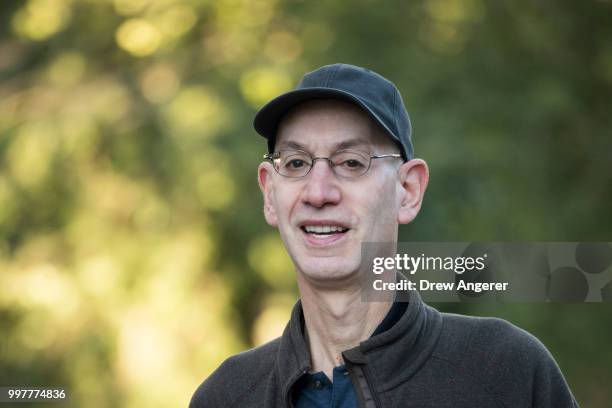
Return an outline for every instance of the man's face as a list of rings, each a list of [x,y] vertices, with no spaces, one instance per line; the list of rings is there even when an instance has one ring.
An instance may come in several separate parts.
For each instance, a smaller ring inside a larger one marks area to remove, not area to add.
[[[343,179],[336,176],[326,160],[317,160],[307,176],[296,179],[280,176],[269,163],[261,163],[259,171],[259,181],[264,194],[266,219],[269,224],[278,227],[285,245],[298,271],[307,279],[321,282],[349,278],[359,270],[361,259],[361,242],[393,242],[397,240],[398,226],[398,215],[406,193],[398,174],[402,159],[396,158],[372,159],[370,170],[365,174],[355,179]],[[368,156],[399,152],[394,145],[362,110],[351,104],[333,100],[315,100],[300,105],[290,112],[281,123],[278,131],[275,150],[297,149],[305,151],[316,157],[329,157],[338,150],[347,149],[360,151]]]

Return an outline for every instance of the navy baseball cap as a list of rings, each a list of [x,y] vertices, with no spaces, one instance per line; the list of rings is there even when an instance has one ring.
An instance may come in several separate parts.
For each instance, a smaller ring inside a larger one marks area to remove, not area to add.
[[[273,152],[278,125],[284,116],[290,109],[303,102],[314,99],[338,99],[347,101],[358,105],[380,125],[398,146],[405,161],[413,159],[413,146],[411,140],[411,123],[400,93],[396,86],[390,81],[378,74],[365,68],[347,64],[335,64],[324,66],[306,74],[297,85],[295,89],[279,96],[270,101],[259,110],[254,119],[253,125],[257,133],[268,139],[268,152]]]

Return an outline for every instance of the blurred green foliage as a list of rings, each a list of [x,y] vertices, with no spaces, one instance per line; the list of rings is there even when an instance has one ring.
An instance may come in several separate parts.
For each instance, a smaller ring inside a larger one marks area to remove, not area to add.
[[[291,87],[303,73],[326,63],[346,62],[369,67],[397,82],[413,120],[416,153],[430,163],[431,183],[419,219],[401,230],[402,240],[609,241],[612,228],[612,41],[612,4],[608,1],[549,1],[530,2],[470,0],[316,2],[261,0],[4,0],[0,8],[0,385],[65,385],[72,393],[72,405],[94,407],[185,406],[196,386],[227,356],[275,336],[283,327],[297,295],[290,265],[275,231],[264,224],[255,170],[266,145],[249,126],[255,110],[271,97]],[[443,304],[444,311],[501,316],[534,333],[551,349],[583,407],[605,407],[612,398],[612,311],[609,304]]]

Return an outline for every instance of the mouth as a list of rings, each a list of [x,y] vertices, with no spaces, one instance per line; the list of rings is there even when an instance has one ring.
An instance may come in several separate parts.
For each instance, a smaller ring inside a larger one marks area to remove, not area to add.
[[[347,226],[334,222],[312,222],[304,222],[300,227],[307,241],[311,244],[316,246],[327,245],[334,243],[342,239],[351,230]]]

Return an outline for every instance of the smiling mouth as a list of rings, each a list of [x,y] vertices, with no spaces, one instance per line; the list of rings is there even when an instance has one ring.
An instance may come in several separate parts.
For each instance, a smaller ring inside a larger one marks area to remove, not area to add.
[[[301,227],[303,232],[310,235],[320,237],[338,236],[345,233],[350,229],[335,225],[305,225]]]

